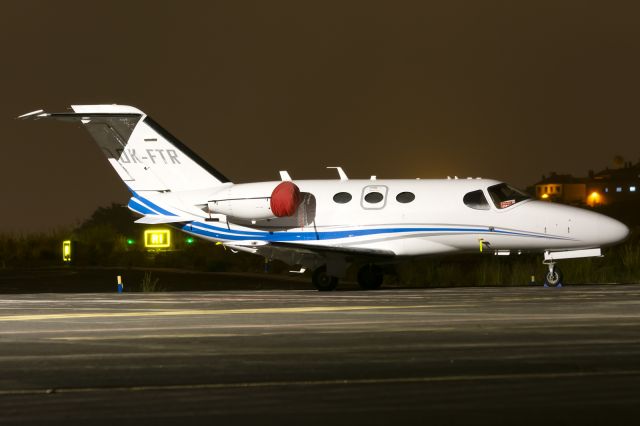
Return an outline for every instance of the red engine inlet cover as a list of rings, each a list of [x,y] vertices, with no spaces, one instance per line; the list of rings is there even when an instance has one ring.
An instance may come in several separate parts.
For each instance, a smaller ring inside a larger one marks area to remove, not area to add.
[[[299,188],[294,183],[287,181],[280,183],[272,192],[270,200],[270,206],[271,210],[276,217],[282,217],[291,216],[295,213],[300,202],[301,197]]]

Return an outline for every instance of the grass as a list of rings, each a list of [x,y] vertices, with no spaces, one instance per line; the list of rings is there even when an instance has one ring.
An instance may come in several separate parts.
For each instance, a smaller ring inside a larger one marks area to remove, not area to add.
[[[111,228],[102,225],[93,227],[73,240],[77,242],[74,264],[78,266],[116,266],[150,268],[174,268],[199,271],[224,272],[263,272],[264,262],[260,257],[242,253],[232,254],[210,244],[194,244],[179,250],[159,253],[151,255],[140,248],[127,247],[123,237]],[[386,284],[412,287],[529,285],[533,274],[537,283],[541,283],[547,268],[542,263],[542,255],[529,254],[505,256],[495,256],[489,253],[412,258],[395,265],[395,276],[390,276],[385,279]],[[567,283],[640,283],[640,229],[636,229],[631,238],[622,244],[602,250],[605,257],[566,260],[558,263]],[[47,233],[19,235],[13,234],[0,235],[0,269],[58,266],[62,264],[61,242],[69,237],[69,230]],[[141,281],[140,290],[147,292],[163,291],[158,278],[154,278],[149,271]],[[270,273],[286,273],[288,266],[274,262]]]
[[[397,276],[391,283],[397,285],[413,287],[452,286],[484,286],[529,285],[533,275],[535,283],[542,284],[547,268],[542,263],[542,254],[530,254],[503,256],[497,256],[487,253],[483,253],[451,256],[426,257],[408,260],[396,266],[395,271]],[[565,283],[640,283],[640,238],[635,237],[620,245],[602,250],[605,257],[563,260],[557,263],[564,275]]]
[[[154,278],[150,271],[146,271],[141,282],[140,290],[143,292],[159,292],[164,290],[159,284],[160,279],[156,277]]]

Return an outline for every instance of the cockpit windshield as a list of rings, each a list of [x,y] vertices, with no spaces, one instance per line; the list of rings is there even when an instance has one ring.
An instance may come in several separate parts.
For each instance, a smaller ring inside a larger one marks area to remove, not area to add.
[[[503,209],[511,206],[520,202],[531,198],[529,195],[504,183],[495,185],[488,187],[488,192],[496,208]]]

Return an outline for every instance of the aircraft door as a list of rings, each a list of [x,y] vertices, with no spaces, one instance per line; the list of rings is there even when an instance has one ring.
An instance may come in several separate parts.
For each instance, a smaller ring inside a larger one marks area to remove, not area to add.
[[[383,185],[369,185],[363,188],[361,200],[361,206],[365,209],[381,209],[385,206],[387,201],[387,197],[388,187]]]

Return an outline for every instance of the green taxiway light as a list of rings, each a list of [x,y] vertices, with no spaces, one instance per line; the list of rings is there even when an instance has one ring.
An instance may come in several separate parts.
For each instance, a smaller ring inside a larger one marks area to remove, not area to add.
[[[131,239],[127,239],[126,241],[127,245],[133,245],[135,242],[135,240]]]
[[[191,244],[195,242],[194,238],[190,237],[187,237],[186,240],[185,240],[187,244]]]

